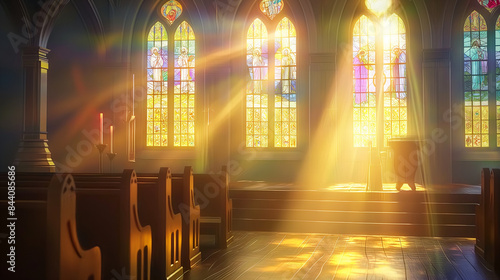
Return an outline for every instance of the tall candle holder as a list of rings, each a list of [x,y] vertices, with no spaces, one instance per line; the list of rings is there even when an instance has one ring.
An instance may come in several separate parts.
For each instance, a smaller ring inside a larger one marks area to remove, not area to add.
[[[95,145],[99,152],[99,173],[103,173],[103,171],[102,154],[105,149],[107,146],[107,144],[97,144]]]
[[[113,171],[113,167],[112,162],[115,157],[118,154],[116,153],[107,153],[108,159],[109,157],[110,165],[110,173],[114,172]]]

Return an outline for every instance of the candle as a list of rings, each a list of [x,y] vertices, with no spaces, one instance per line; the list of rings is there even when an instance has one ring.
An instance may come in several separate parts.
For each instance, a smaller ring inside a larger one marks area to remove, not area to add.
[[[103,142],[103,113],[100,113],[100,131],[99,129],[100,137],[100,143],[102,146]]]
[[[114,138],[113,135],[114,129],[112,125],[110,127],[110,152],[113,153],[113,144],[114,140],[113,142]]]
[[[135,99],[135,74],[133,74],[132,89],[132,115],[134,115],[135,103],[134,105]]]

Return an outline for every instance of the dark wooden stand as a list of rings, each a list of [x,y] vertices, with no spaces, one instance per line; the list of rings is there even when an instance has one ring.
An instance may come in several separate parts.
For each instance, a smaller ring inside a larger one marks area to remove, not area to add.
[[[393,148],[394,152],[394,169],[396,180],[396,189],[400,190],[403,184],[407,183],[414,192],[416,190],[415,181],[415,174],[419,164],[418,152],[419,146],[417,140],[403,139],[394,138],[388,140],[389,146]]]

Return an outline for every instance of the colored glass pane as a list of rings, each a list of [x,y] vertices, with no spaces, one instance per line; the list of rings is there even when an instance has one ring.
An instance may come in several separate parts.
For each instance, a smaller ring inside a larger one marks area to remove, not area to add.
[[[498,0],[478,0],[479,4],[480,4],[484,7],[490,12],[496,7],[500,5],[500,1]]]
[[[174,0],[171,0],[167,2],[161,7],[161,13],[165,18],[170,25],[182,14],[182,7],[180,3]]]
[[[146,135],[147,139],[146,146],[168,146],[168,141],[162,139],[167,139],[168,115],[168,106],[167,102],[168,84],[167,80],[168,76],[168,37],[165,28],[161,23],[158,22],[153,25],[148,35],[147,48],[147,117],[146,124],[147,128]]]
[[[497,147],[500,147],[500,17],[498,17],[495,26],[495,51],[496,63],[495,74],[496,72],[495,86],[496,96],[495,94],[496,104],[496,121],[497,143]]]
[[[375,75],[375,29],[373,23],[365,16],[361,16],[354,26],[353,35],[353,107],[354,147],[367,147],[370,140],[375,147],[376,144],[376,131],[377,127],[376,118],[376,98]]]
[[[271,19],[272,19],[283,10],[284,2],[283,0],[264,0],[260,2],[260,7],[261,11]]]
[[[486,23],[483,17],[477,12],[473,11],[468,17],[464,24],[464,81],[465,131],[465,147],[489,147],[488,108],[488,76],[487,29]]]
[[[250,72],[250,76],[251,80],[247,83],[246,96],[246,147],[268,147],[269,143],[269,127],[268,110],[269,106],[268,97],[268,36],[266,27],[260,19],[255,19],[248,30],[247,37],[247,65]]]
[[[173,140],[174,146],[191,147],[195,146],[195,36],[192,27],[184,20],[176,30],[174,38],[174,100],[173,104],[174,114]]]
[[[297,147],[297,140],[296,101],[296,58],[297,54],[296,45],[296,31],[294,25],[289,19],[285,17],[280,22],[277,27],[275,37],[275,101],[274,143],[275,147]]]
[[[382,84],[384,93],[384,110],[391,112],[384,116],[384,121],[392,123],[384,131],[384,146],[387,147],[387,140],[393,137],[405,137],[407,134],[407,121],[406,117],[407,103],[406,51],[406,33],[404,24],[401,18],[393,13],[383,24],[383,64],[383,80]]]

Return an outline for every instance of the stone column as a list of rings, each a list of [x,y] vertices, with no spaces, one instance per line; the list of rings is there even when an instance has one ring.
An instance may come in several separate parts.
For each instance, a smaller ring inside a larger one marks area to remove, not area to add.
[[[51,153],[49,149],[47,135],[47,82],[48,62],[47,55],[50,50],[40,47],[27,47],[23,49],[22,57],[24,80],[24,110],[23,133],[16,156],[14,163],[17,171],[24,172],[55,172],[55,165],[51,157]]]

